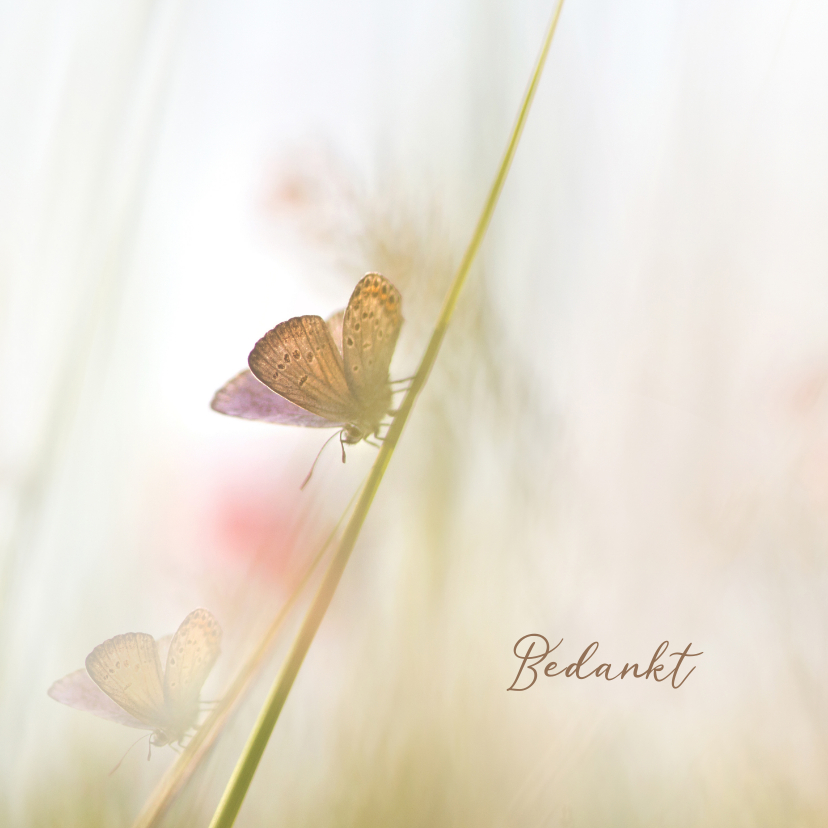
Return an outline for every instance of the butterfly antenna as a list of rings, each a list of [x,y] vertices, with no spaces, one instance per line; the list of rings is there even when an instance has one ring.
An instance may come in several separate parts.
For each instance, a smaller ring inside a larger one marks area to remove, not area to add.
[[[336,432],[328,438],[320,449],[306,477],[300,487],[300,490],[303,490],[311,478],[316,464],[324,449],[332,439],[337,436],[337,433],[342,434],[342,430],[341,432]],[[343,450],[343,457],[344,455],[344,448]]]
[[[414,379],[414,375],[410,377],[396,380],[390,380],[389,383],[391,385],[404,383],[409,382],[410,382]]]
[[[107,775],[112,776],[118,769],[121,765],[127,755],[138,742],[145,738],[151,737],[152,734],[148,734],[140,737],[128,747],[120,760]]]

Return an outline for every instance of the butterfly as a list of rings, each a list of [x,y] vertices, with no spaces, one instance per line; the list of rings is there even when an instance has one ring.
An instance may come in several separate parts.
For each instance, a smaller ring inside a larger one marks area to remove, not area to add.
[[[249,356],[249,370],[238,375],[217,392],[210,406],[218,412],[248,419],[317,428],[340,427],[340,442],[351,445],[378,433],[381,422],[391,408],[390,364],[402,323],[400,294],[390,282],[378,273],[368,273],[357,284],[344,311],[334,315],[327,322],[318,316],[295,317],[279,324],[258,341]]]
[[[161,746],[182,741],[198,719],[201,688],[220,653],[221,629],[215,617],[205,609],[196,609],[187,615],[174,635],[157,641],[147,633],[129,633],[115,636],[99,645],[87,656],[85,669],[78,670],[55,682],[48,690],[48,695],[59,702],[129,727],[152,731],[150,745]],[[162,654],[165,650],[165,669],[161,672]]]

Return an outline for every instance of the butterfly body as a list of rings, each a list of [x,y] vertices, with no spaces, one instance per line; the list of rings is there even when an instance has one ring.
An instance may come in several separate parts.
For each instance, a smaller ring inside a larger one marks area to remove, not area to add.
[[[151,744],[159,746],[182,741],[197,721],[201,688],[220,652],[221,630],[215,618],[206,609],[196,609],[186,617],[170,641],[163,671],[159,651],[162,642],[145,633],[130,633],[119,635],[100,644],[86,658],[86,669],[77,671],[54,683],[48,692],[50,696],[63,703],[130,727],[152,731]]]
[[[390,365],[402,323],[400,294],[389,281],[379,274],[369,272],[357,285],[341,318],[337,315],[327,322],[318,316],[295,317],[279,324],[258,341],[249,356],[249,366],[254,377],[290,404],[291,408],[272,400],[253,388],[244,374],[238,376],[217,393],[212,405],[216,410],[237,416],[318,427],[325,424],[342,429],[342,442],[352,444],[377,434],[381,423],[391,408]],[[304,423],[294,407],[306,412]]]

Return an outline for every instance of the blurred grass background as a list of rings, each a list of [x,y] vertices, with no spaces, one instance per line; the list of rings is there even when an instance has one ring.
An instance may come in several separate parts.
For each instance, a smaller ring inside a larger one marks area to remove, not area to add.
[[[828,816],[825,680],[828,470],[828,310],[826,10],[813,0],[787,3],[568,2],[522,144],[487,242],[439,361],[397,451],[341,587],[288,702],[240,816],[238,825],[821,826]],[[204,695],[218,695],[284,600],[294,577],[333,524],[375,456],[368,446],[352,447],[345,467],[329,449],[304,494],[297,490],[321,442],[319,433],[221,418],[207,407],[214,390],[241,368],[255,339],[283,318],[341,308],[364,271],[380,270],[402,290],[406,320],[392,374],[407,377],[417,360],[498,160],[551,9],[540,3],[422,3],[407,10],[370,0],[356,5],[33,0],[0,8],[0,541],[0,823],[18,825],[128,825],[174,756],[160,748],[146,764],[138,748],[108,777],[134,733],[56,704],[44,692],[102,640],[125,631],[171,633],[191,608],[207,605],[225,627],[224,652]],[[513,642],[534,630],[564,644],[573,658],[593,639],[609,662],[647,661],[660,640],[705,650],[684,687],[543,680],[526,693],[505,693],[516,672]],[[179,802],[166,824],[206,825],[277,661]]]

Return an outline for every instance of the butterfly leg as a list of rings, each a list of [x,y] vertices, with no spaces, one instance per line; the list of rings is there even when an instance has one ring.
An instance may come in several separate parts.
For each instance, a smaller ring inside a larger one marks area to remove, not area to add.
[[[414,376],[403,379],[390,381],[389,384],[391,387],[391,394],[406,393],[410,389],[410,385],[403,385],[405,384],[409,384],[414,380]],[[393,387],[398,384],[401,387]],[[397,412],[389,412],[393,414]]]
[[[346,461],[346,455],[344,445],[345,447],[345,431],[344,429],[339,432],[340,440],[342,455],[342,463],[344,464]]]
[[[388,436],[388,429],[390,429],[391,423],[390,422],[386,423],[382,423],[379,425],[373,435],[381,442]],[[385,435],[380,435],[380,429],[385,427],[386,431]]]

